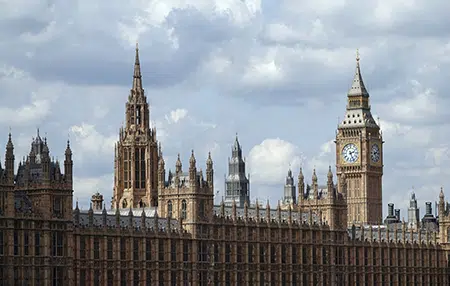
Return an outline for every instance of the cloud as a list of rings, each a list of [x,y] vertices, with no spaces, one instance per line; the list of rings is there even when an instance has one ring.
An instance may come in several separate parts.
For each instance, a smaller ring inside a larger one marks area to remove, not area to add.
[[[165,117],[168,123],[171,124],[177,123],[181,120],[185,118],[188,114],[188,110],[179,108],[175,109],[177,110],[173,110]]]
[[[103,194],[104,202],[107,208],[110,208],[112,193],[113,186],[113,182],[112,177],[113,173],[112,172],[105,175],[93,177],[82,177],[74,176],[74,188],[76,191],[74,195],[74,205],[78,199],[80,205],[85,207],[85,209],[89,206],[90,200],[92,195],[97,192]]]
[[[286,174],[289,167],[294,170],[298,169],[304,160],[304,156],[297,146],[291,143],[278,138],[274,139],[269,138],[262,141],[260,144],[256,145],[250,150],[248,158],[248,164],[252,180],[256,184],[282,184],[283,179]]]
[[[29,104],[22,106],[18,108],[14,108],[0,107],[0,124],[4,124],[21,125],[26,124],[31,122],[35,122],[39,121],[44,118],[50,111],[51,106],[49,100],[44,99],[40,99],[34,93],[31,97],[31,101]]]
[[[83,123],[80,125],[75,125],[70,128],[70,130],[74,142],[81,152],[81,154],[96,154],[111,155],[114,151],[114,146],[118,139],[116,135],[112,135],[106,136],[97,131],[94,125]]]
[[[334,165],[335,159],[335,145],[334,140],[330,140],[325,143],[322,144],[319,149],[319,153],[313,157],[312,157],[310,161],[308,161],[308,165],[309,169],[316,169],[317,172],[321,173],[326,172],[328,171],[328,167]]]
[[[393,96],[392,100],[386,103],[381,105],[383,112],[388,113],[391,119],[401,122],[410,123],[413,121],[418,121],[427,122],[435,120],[443,111],[442,107],[439,106],[439,98],[436,92],[433,88],[426,88],[421,83],[416,80],[411,80],[409,84],[405,86],[400,86],[392,91],[392,94],[397,96]],[[401,93],[405,95],[398,96]]]

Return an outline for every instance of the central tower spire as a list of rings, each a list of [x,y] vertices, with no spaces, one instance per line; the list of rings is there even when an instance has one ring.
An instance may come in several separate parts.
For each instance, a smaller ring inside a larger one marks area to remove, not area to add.
[[[135,56],[134,72],[133,77],[132,91],[133,91],[137,92],[134,94],[141,94],[143,95],[142,81],[142,77],[141,73],[139,55],[139,50],[138,43],[136,43]],[[141,92],[142,90],[142,94]]]
[[[125,128],[121,128],[120,132],[119,141],[116,145],[115,156],[115,175],[114,186],[113,207],[126,208],[141,206],[155,206],[157,203],[158,178],[157,176],[159,156],[158,149],[158,143],[156,137],[156,128],[150,129],[150,115],[149,108],[142,84],[142,79],[138,43],[136,45],[132,87],[125,106],[125,115],[126,119]]]

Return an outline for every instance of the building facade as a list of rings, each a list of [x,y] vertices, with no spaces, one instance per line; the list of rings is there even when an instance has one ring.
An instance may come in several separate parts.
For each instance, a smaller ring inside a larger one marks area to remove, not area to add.
[[[412,226],[400,220],[392,205],[383,225],[379,206],[381,198],[382,154],[381,132],[370,114],[367,91],[363,87],[358,61],[354,87],[349,93],[348,119],[338,128],[336,177],[329,168],[326,185],[320,187],[315,170],[308,185],[301,169],[298,176],[298,200],[295,200],[295,184],[291,171],[287,178],[284,201],[275,207],[258,202],[251,204],[249,198],[249,181],[246,177],[241,148],[237,138],[232,150],[232,158],[237,157],[235,165],[230,163],[230,174],[237,174],[245,186],[233,187],[232,198],[214,206],[214,165],[210,153],[206,159],[205,174],[198,166],[194,151],[190,155],[188,170],[184,171],[179,155],[173,172],[166,173],[166,163],[156,137],[156,130],[149,127],[149,110],[143,89],[137,48],[132,88],[126,106],[127,125],[121,130],[115,154],[115,182],[112,207],[107,210],[102,193],[93,194],[89,210],[72,209],[73,186],[72,182],[73,170],[72,152],[68,141],[66,148],[63,173],[58,162],[51,160],[46,138],[33,139],[30,153],[15,172],[13,141],[10,134],[6,146],[5,167],[0,169],[0,285],[113,285],[369,285],[450,285],[449,259],[450,212],[442,191],[439,200],[439,219],[433,216],[430,204],[423,219]]]

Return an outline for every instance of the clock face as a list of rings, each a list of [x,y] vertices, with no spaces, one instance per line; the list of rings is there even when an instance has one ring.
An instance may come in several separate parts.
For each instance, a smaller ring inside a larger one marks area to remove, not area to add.
[[[371,160],[376,163],[379,162],[380,158],[380,153],[379,146],[377,144],[373,144],[371,148]]]
[[[359,152],[357,147],[355,144],[351,143],[346,145],[345,145],[342,151],[342,155],[345,161],[349,163],[353,163],[357,161],[359,156]]]

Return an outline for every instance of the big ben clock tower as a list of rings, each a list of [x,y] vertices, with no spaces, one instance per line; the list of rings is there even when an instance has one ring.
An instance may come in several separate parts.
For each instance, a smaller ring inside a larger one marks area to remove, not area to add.
[[[366,89],[361,75],[359,54],[357,52],[356,63],[356,72],[352,84],[347,96],[348,98],[345,117],[339,124],[336,136],[336,163],[338,179],[342,185],[346,186],[345,190],[340,190],[346,196],[348,211],[348,225],[357,224],[380,224],[382,220],[382,184],[383,166],[382,135],[379,127],[372,116],[369,101],[369,94]]]

